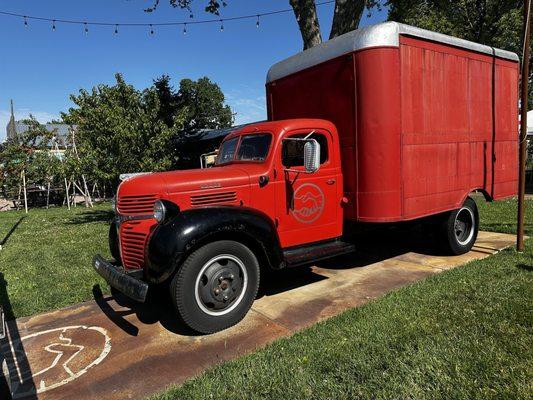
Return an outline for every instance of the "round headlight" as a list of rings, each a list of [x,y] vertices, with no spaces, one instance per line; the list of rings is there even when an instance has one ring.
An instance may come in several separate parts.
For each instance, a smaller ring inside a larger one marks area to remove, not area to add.
[[[153,215],[157,222],[160,223],[165,220],[166,208],[162,201],[158,200],[154,203],[154,208]]]

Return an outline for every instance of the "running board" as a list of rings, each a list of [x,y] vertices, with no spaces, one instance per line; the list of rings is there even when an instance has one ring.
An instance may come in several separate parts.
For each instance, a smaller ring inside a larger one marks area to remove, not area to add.
[[[283,256],[288,267],[297,266],[345,254],[351,253],[355,251],[355,247],[353,244],[344,242],[340,240],[335,240],[333,241],[323,242],[291,248],[289,249],[283,250]]]

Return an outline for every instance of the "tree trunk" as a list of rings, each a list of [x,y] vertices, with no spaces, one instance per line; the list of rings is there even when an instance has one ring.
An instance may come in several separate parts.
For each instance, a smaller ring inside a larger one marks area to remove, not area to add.
[[[360,20],[365,8],[366,2],[365,0],[336,0],[335,5],[335,10],[329,40],[343,34],[354,30],[358,28]]]
[[[314,0],[289,0],[289,2],[292,7],[299,26],[305,50],[322,43],[322,38]]]

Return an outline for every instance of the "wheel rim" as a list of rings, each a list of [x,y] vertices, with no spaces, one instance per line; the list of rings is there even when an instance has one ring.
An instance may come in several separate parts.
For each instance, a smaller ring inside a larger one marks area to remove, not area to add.
[[[247,272],[243,262],[238,257],[227,254],[222,254],[211,259],[203,265],[196,279],[195,290],[195,296],[197,304],[202,311],[210,315],[217,316],[223,315],[229,313],[239,305],[243,298],[247,288],[248,278]]]
[[[457,242],[461,245],[465,245],[469,243],[472,239],[474,235],[475,229],[475,219],[473,211],[470,208],[464,207],[457,212],[455,219],[454,226],[454,230]]]

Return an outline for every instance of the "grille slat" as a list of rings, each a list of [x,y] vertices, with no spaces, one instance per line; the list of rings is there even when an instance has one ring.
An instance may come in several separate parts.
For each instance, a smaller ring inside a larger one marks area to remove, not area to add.
[[[221,193],[215,193],[203,195],[199,195],[191,196],[191,206],[202,206],[214,204],[228,203],[235,202],[237,199],[236,192],[223,192]]]

